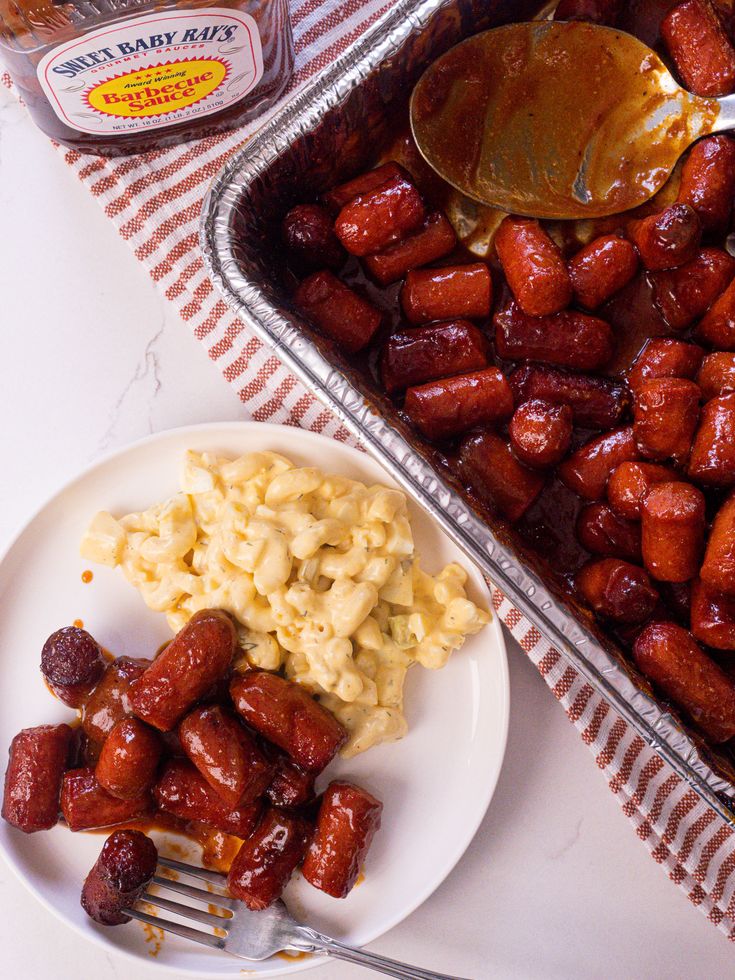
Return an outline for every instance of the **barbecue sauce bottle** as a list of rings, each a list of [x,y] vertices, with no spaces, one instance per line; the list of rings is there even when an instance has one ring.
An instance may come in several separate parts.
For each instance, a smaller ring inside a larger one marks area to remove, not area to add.
[[[240,126],[264,112],[284,91],[293,70],[293,45],[287,0],[71,0],[0,0],[0,53],[35,122],[50,138],[82,152],[114,156],[164,147]]]

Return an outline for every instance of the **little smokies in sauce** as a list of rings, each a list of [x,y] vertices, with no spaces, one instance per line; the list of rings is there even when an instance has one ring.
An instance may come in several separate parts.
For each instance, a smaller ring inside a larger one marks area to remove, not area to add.
[[[574,22],[537,25],[532,36],[527,25],[512,25],[466,40],[431,65],[415,90],[411,110],[415,136],[440,175],[480,200],[492,200],[497,206],[539,217],[593,217],[627,209],[643,202],[662,185],[678,155],[717,117],[720,108],[714,100],[698,99],[679,89],[665,93],[658,87],[667,70],[656,54],[620,31]],[[657,125],[642,132],[644,120],[656,115]],[[600,135],[607,131],[617,135],[613,145]],[[620,153],[620,146],[631,147],[631,153]]]
[[[0,55],[38,126],[49,136],[79,151],[108,155],[127,154],[170,145],[239,126],[263,112],[282,93],[293,71],[293,49],[287,0],[168,0],[160,4],[145,0],[74,0],[68,3],[43,0],[0,0]]]

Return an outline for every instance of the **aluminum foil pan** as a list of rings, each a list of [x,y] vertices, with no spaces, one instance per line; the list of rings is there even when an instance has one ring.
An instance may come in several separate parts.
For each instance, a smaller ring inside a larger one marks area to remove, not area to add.
[[[511,20],[530,19],[541,7],[539,0],[398,0],[389,13],[354,46],[311,82],[234,156],[213,182],[203,208],[201,240],[208,271],[232,310],[338,416],[345,426],[549,640],[711,807],[727,820],[735,820],[735,769],[730,758],[714,752],[655,700],[609,640],[596,633],[590,618],[578,615],[547,586],[502,533],[468,503],[395,417],[388,421],[381,412],[380,398],[346,362],[330,343],[313,332],[291,307],[279,247],[278,223],[288,208],[313,196],[372,163],[376,148],[387,139],[398,110],[404,108],[413,85],[429,62],[470,33]]]

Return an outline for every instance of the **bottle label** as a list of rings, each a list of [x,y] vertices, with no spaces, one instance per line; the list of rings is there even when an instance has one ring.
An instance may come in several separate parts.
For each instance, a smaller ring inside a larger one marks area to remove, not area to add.
[[[241,99],[256,86],[263,74],[262,48],[256,20],[239,10],[215,7],[147,15],[112,24],[53,48],[43,57],[37,68],[40,85],[58,117],[71,128],[87,133],[124,134],[165,127],[218,112]]]

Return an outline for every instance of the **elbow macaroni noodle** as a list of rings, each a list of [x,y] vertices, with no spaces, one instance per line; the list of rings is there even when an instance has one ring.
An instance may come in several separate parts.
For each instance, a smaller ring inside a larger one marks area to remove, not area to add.
[[[198,609],[216,607],[230,612],[237,619],[241,654],[234,667],[280,670],[318,696],[351,733],[343,754],[351,756],[381,742],[402,737],[408,728],[403,712],[403,686],[408,668],[415,662],[431,669],[442,667],[467,636],[480,630],[491,617],[465,596],[466,573],[458,564],[449,564],[434,577],[422,571],[415,553],[405,496],[400,491],[323,473],[314,467],[298,467],[276,453],[258,452],[231,459],[188,451],[184,460],[180,493],[154,507],[116,519],[104,510],[94,517],[81,543],[82,557],[121,569],[151,609],[165,613],[171,629],[177,632]]]

